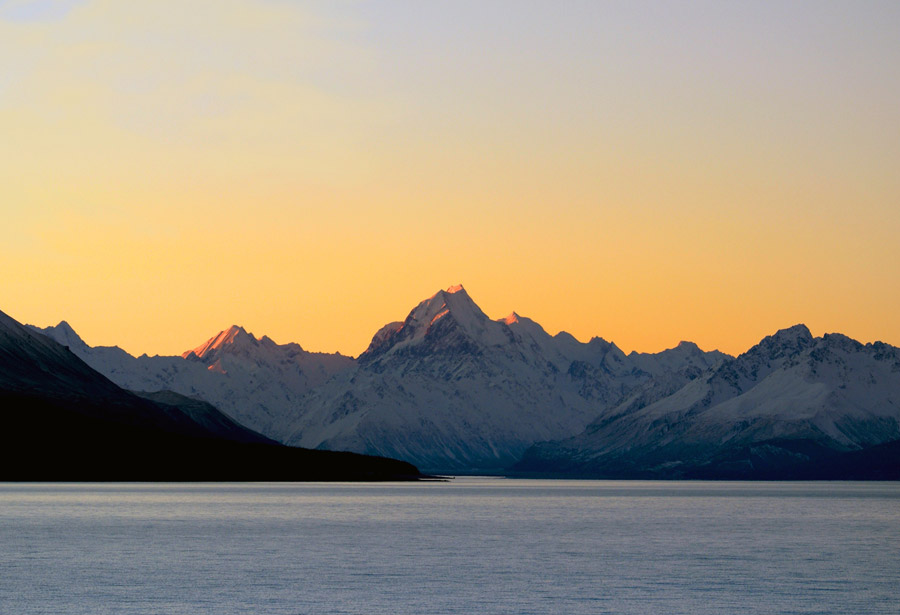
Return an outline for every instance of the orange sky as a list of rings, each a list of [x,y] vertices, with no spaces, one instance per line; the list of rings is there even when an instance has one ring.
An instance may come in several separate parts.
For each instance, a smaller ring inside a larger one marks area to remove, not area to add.
[[[499,318],[514,310],[541,323],[551,334],[564,329],[584,340],[600,335],[626,350],[657,351],[688,338],[704,348],[739,353],[775,330],[804,321],[816,335],[837,330],[862,341],[900,342],[900,19],[899,6],[892,2],[747,5],[571,2],[560,12],[554,3],[496,2],[334,4],[252,1],[35,3],[19,0],[0,4],[0,311],[42,327],[66,319],[91,344],[118,345],[133,353],[179,354],[232,324],[313,350],[359,354],[377,329],[437,290],[461,282],[490,317]]]

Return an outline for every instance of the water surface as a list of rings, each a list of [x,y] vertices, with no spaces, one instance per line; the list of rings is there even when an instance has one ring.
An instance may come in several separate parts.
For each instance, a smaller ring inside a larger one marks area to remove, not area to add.
[[[773,483],[554,481],[459,478],[449,483],[347,484],[0,484],[0,613],[258,613],[297,614],[560,613],[787,614],[816,613],[897,614],[900,599],[900,483]]]

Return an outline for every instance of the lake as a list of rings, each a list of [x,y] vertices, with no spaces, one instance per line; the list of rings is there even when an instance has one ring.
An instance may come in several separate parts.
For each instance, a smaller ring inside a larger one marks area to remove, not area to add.
[[[710,614],[898,614],[900,605],[900,483],[763,483],[512,480],[493,478],[459,478],[446,483],[335,484],[0,484],[0,612],[14,614],[247,613],[300,614],[587,613]]]

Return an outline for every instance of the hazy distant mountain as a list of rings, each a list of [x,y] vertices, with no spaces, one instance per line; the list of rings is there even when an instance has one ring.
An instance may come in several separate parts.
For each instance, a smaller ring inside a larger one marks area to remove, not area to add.
[[[757,346],[657,400],[637,394],[603,414],[578,436],[533,446],[516,467],[520,471],[586,474],[601,476],[722,477],[864,477],[900,475],[900,447],[890,443],[900,440],[900,349],[881,343],[863,345],[838,333],[815,339],[804,325],[797,325],[762,340]]]
[[[404,320],[388,324],[376,333],[368,349],[358,359],[358,367],[341,373],[309,394],[286,442],[303,446],[394,456],[435,471],[496,471],[511,464],[534,442],[577,434],[602,410],[655,377],[681,385],[722,360],[722,353],[704,353],[690,343],[656,355],[626,355],[613,344],[597,338],[583,344],[564,332],[552,337],[533,321],[514,314],[497,322],[487,317],[461,286],[454,286],[419,303]]]
[[[418,476],[416,468],[398,461],[348,454],[294,449],[279,445],[239,425],[208,404],[169,393],[157,393],[144,398],[122,389],[75,356],[69,349],[0,313],[0,417],[3,427],[0,438],[0,480],[231,480],[382,479]]]
[[[258,339],[237,325],[225,330],[201,345],[178,356],[134,357],[118,347],[88,347],[64,320],[57,326],[36,330],[67,346],[84,361],[119,385],[130,390],[150,392],[168,390],[211,403],[237,421],[272,438],[279,439],[288,423],[294,420],[304,395],[312,388],[325,382],[330,376],[354,365],[354,360],[344,355],[307,352],[300,345],[292,343],[280,345],[265,336]]]

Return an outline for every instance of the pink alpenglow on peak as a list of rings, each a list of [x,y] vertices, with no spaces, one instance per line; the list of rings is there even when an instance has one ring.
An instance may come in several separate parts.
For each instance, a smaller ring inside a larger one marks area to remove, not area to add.
[[[449,314],[449,309],[444,309],[444,310],[438,313],[434,316],[429,324],[430,325],[432,325],[441,318]]]
[[[520,316],[515,312],[511,312],[502,322],[507,325],[515,324],[520,322]]]
[[[235,325],[221,332],[203,344],[192,350],[187,351],[182,354],[182,358],[187,358],[193,354],[202,359],[211,353],[226,345],[238,343],[243,340],[248,340],[252,343],[257,342],[256,338],[250,334],[242,327]]]
[[[454,294],[461,291],[465,292],[465,290],[462,284],[459,284],[451,286],[445,291],[450,294]]]

